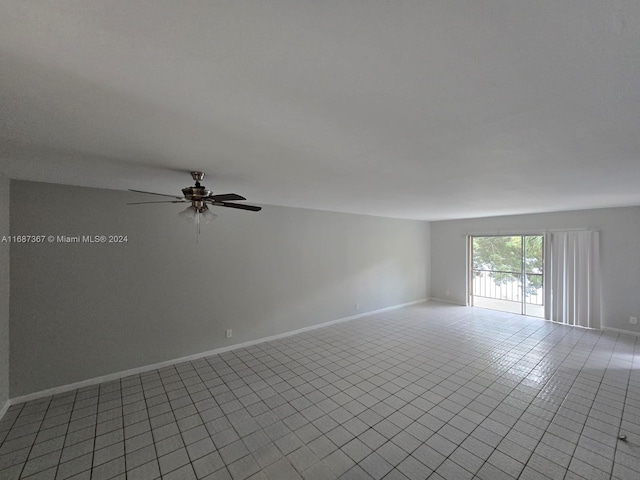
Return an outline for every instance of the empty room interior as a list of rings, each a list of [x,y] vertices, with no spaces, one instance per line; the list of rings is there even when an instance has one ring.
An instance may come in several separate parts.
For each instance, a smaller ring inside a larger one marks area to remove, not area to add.
[[[211,1],[5,0],[0,3],[0,480],[289,480],[374,479],[397,480],[530,480],[639,479],[640,471],[640,3],[636,0],[481,0]]]

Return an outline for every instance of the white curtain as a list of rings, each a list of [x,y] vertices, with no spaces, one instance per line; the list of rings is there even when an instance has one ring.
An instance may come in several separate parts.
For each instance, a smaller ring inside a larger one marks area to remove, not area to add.
[[[551,300],[548,304],[549,308],[548,318],[553,321],[566,324],[598,329],[601,325],[601,289],[600,266],[599,232],[593,231],[565,231],[551,233],[550,249],[549,282]]]

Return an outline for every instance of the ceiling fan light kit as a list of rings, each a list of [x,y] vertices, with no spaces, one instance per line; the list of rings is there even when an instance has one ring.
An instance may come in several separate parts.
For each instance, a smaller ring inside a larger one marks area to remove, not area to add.
[[[185,210],[181,211],[178,215],[182,218],[189,223],[193,223],[197,224],[202,222],[206,224],[210,223],[217,218],[218,215],[215,214],[205,205],[199,208],[192,206],[187,207]]]
[[[191,175],[195,182],[195,186],[187,187],[182,189],[183,197],[151,192],[136,190],[129,190],[137,193],[141,193],[172,198],[172,200],[137,202],[128,203],[128,205],[164,203],[191,203],[191,205],[177,215],[191,223],[198,225],[198,232],[200,223],[210,223],[218,217],[209,209],[209,205],[232,208],[257,212],[263,208],[257,206],[235,203],[230,202],[246,200],[243,196],[234,193],[214,195],[212,191],[200,184],[206,173],[192,170]]]

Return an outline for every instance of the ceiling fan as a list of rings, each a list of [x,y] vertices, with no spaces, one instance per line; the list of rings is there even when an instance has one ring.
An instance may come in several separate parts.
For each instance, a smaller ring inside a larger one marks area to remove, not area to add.
[[[191,203],[191,205],[179,213],[180,216],[191,222],[200,224],[201,218],[206,224],[212,221],[218,216],[209,210],[208,205],[233,208],[257,212],[263,208],[257,206],[235,203],[231,201],[239,201],[246,200],[246,198],[234,193],[222,194],[215,195],[204,186],[200,184],[206,174],[204,172],[192,171],[191,175],[196,185],[182,189],[183,196],[177,196],[151,192],[129,189],[133,192],[148,194],[172,198],[174,200],[135,202],[128,203],[128,205],[150,204],[161,203]]]

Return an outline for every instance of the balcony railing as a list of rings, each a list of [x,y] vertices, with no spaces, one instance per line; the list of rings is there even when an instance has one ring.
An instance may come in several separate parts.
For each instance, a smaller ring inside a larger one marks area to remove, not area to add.
[[[523,289],[521,272],[473,269],[473,295],[480,297],[518,302],[522,302]],[[527,286],[524,291],[526,304],[544,306],[544,291],[542,286],[538,288],[531,286]],[[542,274],[534,273],[527,273],[525,277],[540,277],[540,285],[542,285]]]

